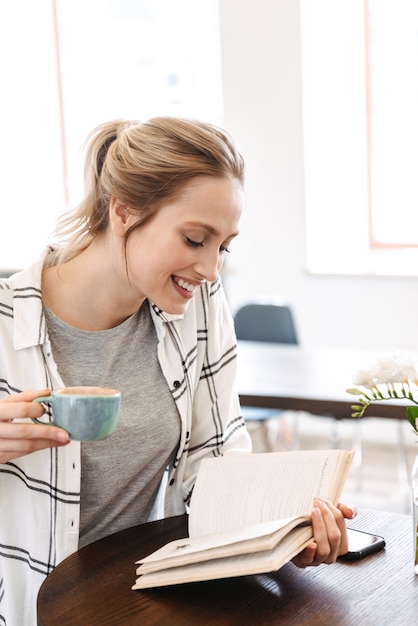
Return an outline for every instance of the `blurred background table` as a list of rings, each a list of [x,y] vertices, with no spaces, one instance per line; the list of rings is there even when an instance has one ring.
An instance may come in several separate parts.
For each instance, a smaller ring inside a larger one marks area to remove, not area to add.
[[[373,352],[343,349],[307,349],[295,344],[290,346],[250,341],[238,341],[238,389],[242,405],[301,411],[305,411],[315,415],[328,416],[338,419],[350,418],[352,412],[351,405],[355,404],[356,396],[347,393],[346,389],[353,385],[352,381],[356,370],[367,369],[380,355]],[[405,419],[405,405],[398,401],[390,402],[375,402],[367,409],[367,415],[393,419]]]
[[[38,626],[70,626],[79,625],[100,626],[206,626],[252,626],[260,624],[298,626],[357,626],[414,624],[418,619],[418,578],[413,571],[413,548],[411,518],[405,515],[370,510],[361,512],[348,526],[382,535],[386,540],[386,549],[357,562],[344,562],[301,570],[289,563],[275,573],[139,591],[130,590],[135,580],[135,561],[171,540],[187,535],[187,517],[181,516],[139,526],[117,533],[83,548],[58,565],[42,585],[38,599]]]
[[[352,405],[356,403],[356,396],[347,393],[346,389],[353,385],[355,371],[369,368],[383,354],[367,350],[306,348],[299,345],[286,345],[240,340],[238,344],[238,389],[242,405],[254,407],[265,407],[277,410],[277,421],[248,423],[250,432],[255,434],[258,451],[275,451],[280,449],[306,447],[314,443],[314,431],[318,437],[318,428],[329,421],[328,437],[320,437],[321,447],[343,447],[350,447],[356,452],[351,473],[353,492],[352,500],[356,502],[361,491],[365,505],[402,512],[409,512],[410,506],[409,475],[412,464],[418,450],[411,428],[406,420],[405,401],[375,402],[367,410],[366,417],[361,419],[351,418]],[[382,431],[390,432],[390,444],[379,444]],[[284,415],[285,434],[280,420]]]

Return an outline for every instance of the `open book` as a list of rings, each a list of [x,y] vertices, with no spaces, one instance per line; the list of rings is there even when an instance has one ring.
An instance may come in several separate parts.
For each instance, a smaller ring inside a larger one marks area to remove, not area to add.
[[[189,537],[171,542],[137,562],[137,578],[133,589],[138,589],[275,571],[304,549],[313,539],[310,517],[315,496],[337,504],[354,452],[335,449],[237,455],[206,459],[201,462],[192,497],[189,516]]]

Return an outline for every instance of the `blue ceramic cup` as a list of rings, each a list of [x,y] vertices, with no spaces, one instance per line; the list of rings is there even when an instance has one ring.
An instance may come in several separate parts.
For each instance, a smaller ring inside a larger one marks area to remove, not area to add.
[[[116,427],[119,415],[121,395],[117,390],[101,387],[78,386],[80,387],[70,387],[54,390],[50,396],[37,398],[34,402],[43,403],[51,403],[53,421],[48,423],[68,431],[71,440],[86,441],[97,440],[107,438],[112,434]],[[33,418],[34,421],[40,424],[46,424],[41,419]]]

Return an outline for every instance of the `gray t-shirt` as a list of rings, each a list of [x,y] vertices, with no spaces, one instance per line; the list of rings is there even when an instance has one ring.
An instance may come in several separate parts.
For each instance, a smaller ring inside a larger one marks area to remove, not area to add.
[[[116,431],[106,440],[81,443],[81,498],[80,547],[107,535],[148,520],[165,468],[172,460],[179,443],[180,423],[178,412],[157,358],[157,339],[147,300],[138,311],[114,329],[102,331],[83,331],[70,326],[45,309],[48,330],[58,370],[66,386],[90,385],[111,387],[121,391],[121,411]]]

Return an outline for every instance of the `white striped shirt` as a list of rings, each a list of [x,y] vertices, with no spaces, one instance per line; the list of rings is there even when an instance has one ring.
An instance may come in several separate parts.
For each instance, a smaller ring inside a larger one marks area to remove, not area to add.
[[[167,315],[154,306],[150,308],[158,339],[158,356],[162,370],[177,406],[181,420],[180,445],[171,475],[164,480],[155,507],[155,517],[176,515],[186,512],[200,461],[203,457],[250,451],[250,440],[242,418],[235,386],[236,344],[232,318],[219,280],[198,288],[184,315]],[[63,559],[78,548],[80,485],[80,443],[74,442],[65,447],[43,450],[0,465],[0,626],[36,626],[36,599],[39,587],[47,574]],[[36,264],[9,279],[0,281],[0,397],[28,389],[55,388],[63,385],[51,351],[41,299],[41,274],[48,248]]]

